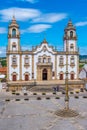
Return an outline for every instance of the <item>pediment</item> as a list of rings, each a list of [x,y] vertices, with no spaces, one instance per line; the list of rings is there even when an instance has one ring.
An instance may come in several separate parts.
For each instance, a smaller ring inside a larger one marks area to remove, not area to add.
[[[46,51],[50,53],[55,54],[57,52],[54,48],[53,46],[50,46],[47,44],[42,43],[42,45],[41,43],[38,47],[37,45],[36,47],[33,51],[34,54],[42,52],[46,52]]]

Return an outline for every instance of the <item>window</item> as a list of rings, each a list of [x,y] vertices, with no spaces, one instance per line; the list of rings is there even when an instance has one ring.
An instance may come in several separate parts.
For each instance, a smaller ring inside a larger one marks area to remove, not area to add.
[[[48,63],[52,62],[51,61],[51,58],[48,58]]]
[[[46,58],[43,58],[43,63],[46,63]]]
[[[25,57],[25,62],[24,63],[25,65],[29,65],[29,58],[27,54]]]
[[[16,49],[16,45],[17,44],[13,43],[12,48],[13,51],[17,50]]]
[[[16,37],[16,29],[13,29],[12,32],[12,37]]]
[[[29,59],[27,57],[25,60],[25,64],[28,64],[29,63]]]
[[[70,50],[73,51],[74,51],[74,45],[72,43],[70,46]]]
[[[70,38],[74,37],[73,36],[73,31],[70,31]]]
[[[41,63],[41,58],[38,58],[38,62]]]
[[[72,55],[71,60],[71,65],[74,65],[75,61],[74,62],[74,57]]]
[[[16,56],[13,56],[12,61],[12,65],[16,65],[17,64],[17,60]]]
[[[59,65],[63,65],[64,60],[62,56],[61,56],[59,61]]]

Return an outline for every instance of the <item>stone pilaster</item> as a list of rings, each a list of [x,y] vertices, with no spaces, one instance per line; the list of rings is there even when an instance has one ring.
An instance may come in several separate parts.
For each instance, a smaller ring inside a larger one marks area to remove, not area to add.
[[[7,55],[7,81],[9,81],[9,55]]]
[[[34,78],[34,55],[32,55],[32,68],[33,80]]]
[[[57,55],[55,55],[55,79],[57,79]]]
[[[20,66],[20,80],[22,80],[22,54],[20,54],[20,64],[19,62]]]
[[[79,79],[79,54],[77,57],[77,79]]]

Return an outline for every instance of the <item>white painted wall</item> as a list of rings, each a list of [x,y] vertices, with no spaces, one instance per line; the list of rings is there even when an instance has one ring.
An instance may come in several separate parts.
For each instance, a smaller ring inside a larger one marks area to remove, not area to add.
[[[75,80],[77,77],[78,72],[77,69],[78,71],[77,59],[78,61],[77,57],[78,59],[77,55],[74,55],[75,62],[75,66],[73,67],[70,66],[70,60],[72,55],[69,55],[68,58],[68,74],[69,72],[68,77],[70,80],[70,73],[73,71],[75,74]],[[62,55],[64,59],[64,66],[62,67],[59,66],[59,60],[61,55],[58,55],[57,58],[57,79],[59,79],[59,75],[61,71],[64,73],[64,80],[66,76],[65,74],[66,72],[66,55]]]
[[[16,54],[17,60],[17,67],[15,68],[12,67],[12,59],[13,55],[11,55],[13,54],[9,55],[9,80],[13,81],[12,80],[12,73],[15,72],[17,73],[17,80],[20,80],[20,55]]]
[[[40,56],[47,55],[45,56],[50,56],[51,58],[51,62],[53,63],[52,70],[53,71],[57,71],[57,79],[59,79],[59,74],[62,70],[64,74],[64,78],[65,80],[66,66],[66,55],[57,55],[57,62],[56,60],[57,66],[57,70],[55,70],[55,53],[56,55],[55,51],[52,51],[54,50],[47,45],[49,44],[41,44],[34,52],[34,79],[38,78],[37,77],[37,69],[38,57]],[[12,80],[12,73],[15,72],[19,75],[17,75],[17,80],[20,80],[20,55],[17,54],[16,56],[17,58],[17,66],[18,67],[14,68],[10,65],[12,65],[12,59],[13,55],[11,55],[13,54],[9,55],[9,79]],[[28,72],[30,75],[30,80],[32,80],[32,55],[28,54],[29,58],[29,64],[30,66],[28,68],[24,67],[24,61],[25,55],[22,55],[22,80],[24,80],[24,73]],[[78,56],[76,55],[74,55],[75,62],[75,66],[73,67],[70,66],[70,60],[72,55],[69,55],[68,58],[68,65],[69,63],[68,68],[68,72],[71,73],[73,71],[75,74],[75,79],[77,78],[78,70],[77,72],[78,64],[77,66]],[[59,62],[60,56],[63,56],[64,60],[64,66],[62,68],[59,66]],[[46,48],[45,52],[44,50],[44,45]],[[70,73],[68,76],[69,80],[70,78]],[[54,79],[54,77],[51,78]],[[71,40],[70,42],[72,42]]]
[[[28,55],[29,59],[29,67],[28,68],[24,67],[24,59],[26,55],[22,55],[22,80],[24,80],[24,75],[27,71],[30,75],[29,76],[30,81],[32,78],[32,55]]]

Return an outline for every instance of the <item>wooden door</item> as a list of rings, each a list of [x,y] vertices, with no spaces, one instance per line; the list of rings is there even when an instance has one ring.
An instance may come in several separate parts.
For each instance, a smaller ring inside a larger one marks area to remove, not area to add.
[[[60,74],[60,80],[63,80],[63,74]]]
[[[25,75],[25,81],[28,81],[29,80],[29,76],[27,75]]]
[[[13,75],[13,81],[16,81],[16,75]]]
[[[71,80],[74,80],[74,74],[71,74]]]

